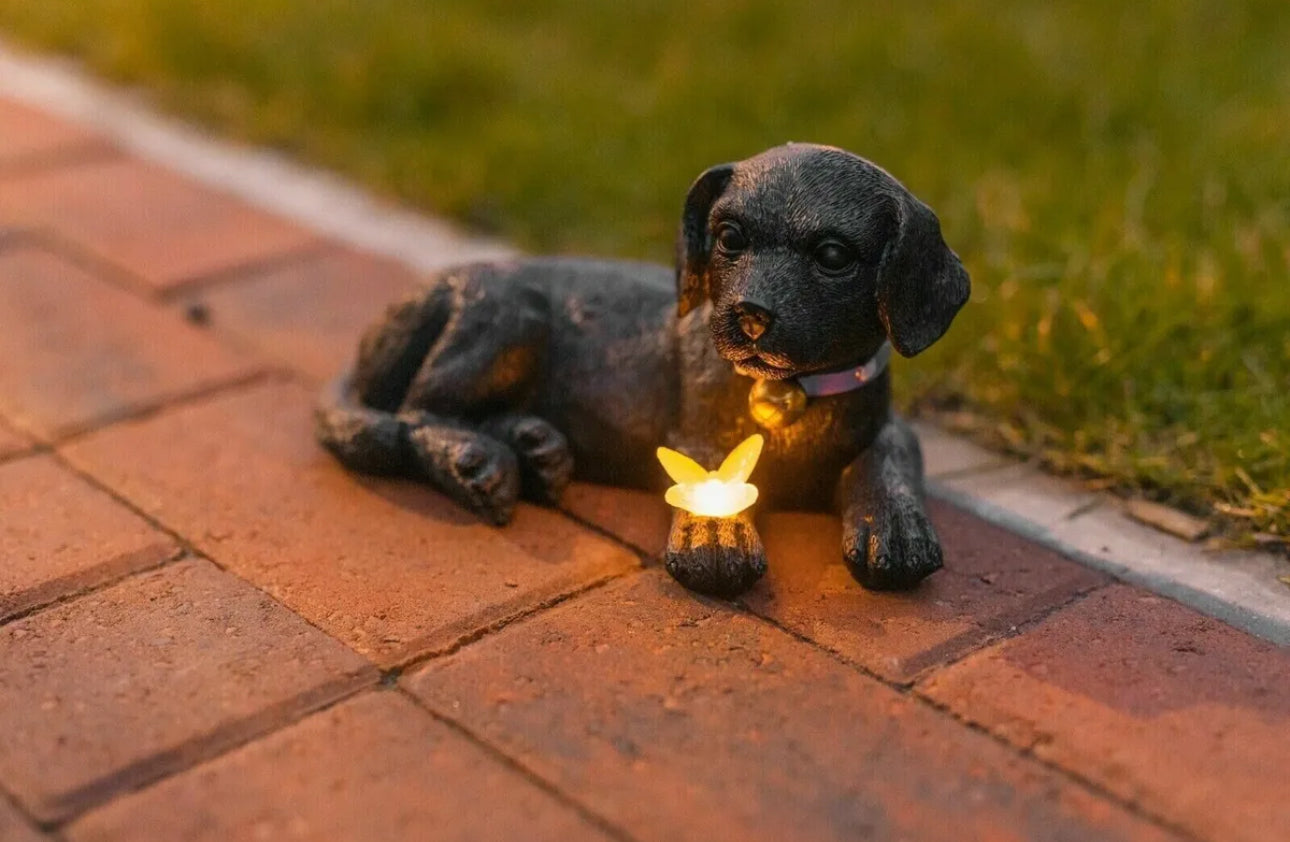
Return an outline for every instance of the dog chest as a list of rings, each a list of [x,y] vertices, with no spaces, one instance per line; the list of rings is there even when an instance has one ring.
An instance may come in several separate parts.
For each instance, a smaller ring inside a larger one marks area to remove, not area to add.
[[[715,466],[736,444],[755,432],[766,436],[766,445],[752,481],[761,489],[762,501],[774,508],[818,510],[832,509],[836,484],[841,473],[875,438],[890,413],[890,378],[886,372],[860,389],[834,396],[810,399],[800,419],[785,427],[767,430],[757,424],[749,410],[749,393],[758,381],[738,374],[712,350],[703,322],[689,326],[689,315],[681,323],[681,418],[673,440],[678,448],[703,464]]]

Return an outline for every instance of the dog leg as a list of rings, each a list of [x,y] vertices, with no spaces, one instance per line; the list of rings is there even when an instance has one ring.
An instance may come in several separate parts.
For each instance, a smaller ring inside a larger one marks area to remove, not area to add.
[[[477,267],[445,274],[414,295],[392,305],[381,320],[364,334],[352,375],[343,378],[325,395],[316,415],[318,439],[349,468],[372,473],[399,474],[425,480],[477,514],[498,525],[509,522],[521,489],[520,461],[511,446],[539,478],[533,494],[558,495],[568,477],[561,474],[561,453],[568,454],[564,438],[538,419],[494,424],[491,432],[482,428],[487,419],[524,403],[538,376],[548,328],[541,298],[521,288],[490,287],[486,277],[500,267]]]
[[[498,440],[463,423],[422,412],[402,412],[397,414],[360,405],[345,376],[327,390],[315,414],[316,435],[321,444],[348,468],[367,474],[412,477],[426,482],[489,522],[499,525],[509,522],[519,495],[520,475],[515,454]]]
[[[363,473],[378,475],[403,475],[407,473],[406,445],[407,425],[391,412],[370,408],[360,403],[347,373],[328,385],[315,411],[315,433],[317,440],[347,468]]]
[[[556,505],[573,476],[574,462],[567,441],[563,434],[548,422],[536,416],[515,413],[491,417],[481,424],[484,431],[509,447],[518,458],[522,493],[525,498],[546,505]]]
[[[418,475],[439,490],[477,515],[499,526],[509,523],[520,494],[520,468],[515,455],[507,445],[485,433],[454,421],[439,418],[425,412],[403,412],[398,417],[406,426],[407,450],[412,464],[419,468]]]
[[[681,510],[676,510],[664,557],[666,570],[686,588],[706,595],[729,598],[744,592],[766,572],[766,561],[763,545],[752,521],[751,509],[730,518],[719,518],[700,516]]]
[[[845,469],[840,479],[838,492],[843,528],[843,557],[853,576],[866,588],[877,590],[900,590],[913,588],[924,578],[942,567],[942,554],[939,541],[923,506],[923,470],[921,453],[914,431],[904,422],[893,415],[872,444]]]

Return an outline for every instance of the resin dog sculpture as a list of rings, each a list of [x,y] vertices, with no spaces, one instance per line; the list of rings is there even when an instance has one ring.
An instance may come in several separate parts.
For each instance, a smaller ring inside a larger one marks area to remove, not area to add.
[[[758,506],[837,511],[843,522],[842,557],[859,583],[873,589],[909,589],[942,565],[941,546],[924,510],[921,454],[914,433],[890,408],[889,351],[912,357],[939,339],[969,295],[969,277],[943,240],[936,215],[884,170],[846,150],[791,143],[737,163],[712,166],[696,180],[685,199],[675,269],[632,262],[542,258],[469,265],[439,273],[414,295],[396,304],[363,336],[354,365],[329,388],[316,415],[319,441],[344,464],[357,472],[418,477],[495,524],[507,523],[519,498],[553,506],[570,479],[661,490],[668,482],[654,455],[665,444],[712,466],[748,435],[761,431],[767,440],[755,477],[762,489]],[[748,588],[766,569],[751,510],[731,518],[704,517],[676,510],[665,562],[674,578],[697,592],[729,596]]]

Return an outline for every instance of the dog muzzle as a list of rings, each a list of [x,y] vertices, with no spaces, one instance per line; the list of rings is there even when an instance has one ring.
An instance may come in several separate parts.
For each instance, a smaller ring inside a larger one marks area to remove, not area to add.
[[[749,391],[749,412],[759,425],[767,429],[780,429],[791,425],[803,415],[810,399],[841,394],[861,388],[879,377],[888,367],[892,351],[890,343],[885,341],[874,356],[861,365],[845,370],[806,375],[782,381],[758,380]]]

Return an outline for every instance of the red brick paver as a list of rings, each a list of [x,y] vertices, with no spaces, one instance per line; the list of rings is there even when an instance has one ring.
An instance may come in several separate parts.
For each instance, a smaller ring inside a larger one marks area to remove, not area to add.
[[[495,762],[486,752],[418,708],[400,693],[370,693],[315,715],[272,736],[92,814],[72,827],[67,836],[76,842],[119,840],[188,840],[192,842],[264,839],[386,841],[399,839],[470,840],[597,840],[606,838],[569,807],[564,806],[517,773]]]
[[[187,764],[220,747],[227,746],[375,679],[374,670],[365,662],[250,587],[203,561],[185,561],[126,580],[115,586],[0,627],[0,724],[0,780],[42,821],[61,820],[118,792]]]
[[[312,391],[272,383],[136,423],[124,424],[70,446],[67,457],[190,539],[213,558],[267,590],[304,617],[383,664],[394,664],[449,645],[498,621],[639,564],[634,554],[549,510],[523,505],[505,530],[486,525],[422,485],[363,478],[346,472],[315,444],[312,432]]]
[[[1168,816],[1202,838],[1229,841],[1290,839],[1290,806],[1283,781],[1290,752],[1290,654],[1174,603],[1129,587],[1115,585],[1054,616],[1031,633],[982,652],[930,679],[925,692],[965,717],[1161,815]]]
[[[25,428],[54,439],[176,397],[249,376],[256,368],[248,358],[226,350],[170,313],[149,306],[61,258],[25,245],[0,250],[0,383],[0,411]]]
[[[803,514],[771,514],[763,535],[771,568],[762,584],[745,599],[752,609],[891,680],[907,682],[923,670],[971,651],[990,639],[1106,581],[1104,576],[938,501],[929,501],[929,510],[944,545],[945,567],[911,593],[875,593],[859,587],[841,560],[841,527],[838,518]]]
[[[313,442],[315,385],[345,365],[366,322],[416,281],[412,275],[115,150],[92,135],[0,100],[0,842],[58,839],[662,839],[1157,840],[1283,842],[1290,834],[1281,781],[1290,747],[1290,653],[1079,566],[943,503],[930,507],[946,548],[946,569],[910,594],[864,592],[842,567],[837,518],[780,513],[761,520],[771,571],[735,604],[690,595],[640,558],[659,556],[671,513],[656,494],[575,484],[559,512],[524,505],[506,530],[484,525],[423,485],[347,474]]]
[[[104,493],[56,463],[51,456],[33,456],[0,465],[0,577],[0,621],[63,596],[173,557],[178,548],[172,539],[159,532]]]
[[[662,499],[661,494],[632,489],[623,489],[584,483],[573,483],[562,498],[561,507],[575,517],[601,529],[653,559],[660,559],[664,550],[671,522],[672,510]]]
[[[0,794],[0,839],[4,842],[41,842],[46,838],[40,834],[26,822],[24,818]]]
[[[14,429],[0,418],[0,460],[8,459],[24,453],[31,449],[32,443],[27,437]]]
[[[945,568],[912,593],[874,593],[858,586],[841,560],[841,522],[834,516],[799,513],[774,513],[757,518],[767,552],[770,571],[742,601],[754,610],[892,681],[909,681],[922,671],[979,647],[986,641],[1106,581],[1103,576],[1003,530],[987,525],[947,504],[932,500],[928,505],[946,550]],[[670,511],[657,494],[583,486],[574,488],[565,504],[570,511],[656,556],[662,551]]]
[[[320,381],[332,378],[353,359],[361,332],[391,304],[415,287],[415,276],[408,270],[393,262],[345,249],[329,249],[308,258],[260,273],[234,284],[224,284],[198,294],[186,305],[200,301],[206,308],[211,325],[218,332],[226,331],[255,344],[270,356]]]
[[[50,162],[67,153],[107,148],[106,141],[94,133],[75,125],[50,116],[43,112],[9,100],[0,99],[0,169]]]
[[[527,620],[404,679],[410,688],[441,714],[455,718],[641,839],[1165,839],[1171,837],[941,715],[757,620],[690,596],[655,570]]]
[[[165,289],[280,256],[308,245],[315,238],[304,230],[151,165],[128,157],[9,175],[0,182],[0,223],[49,228],[156,289]]]

